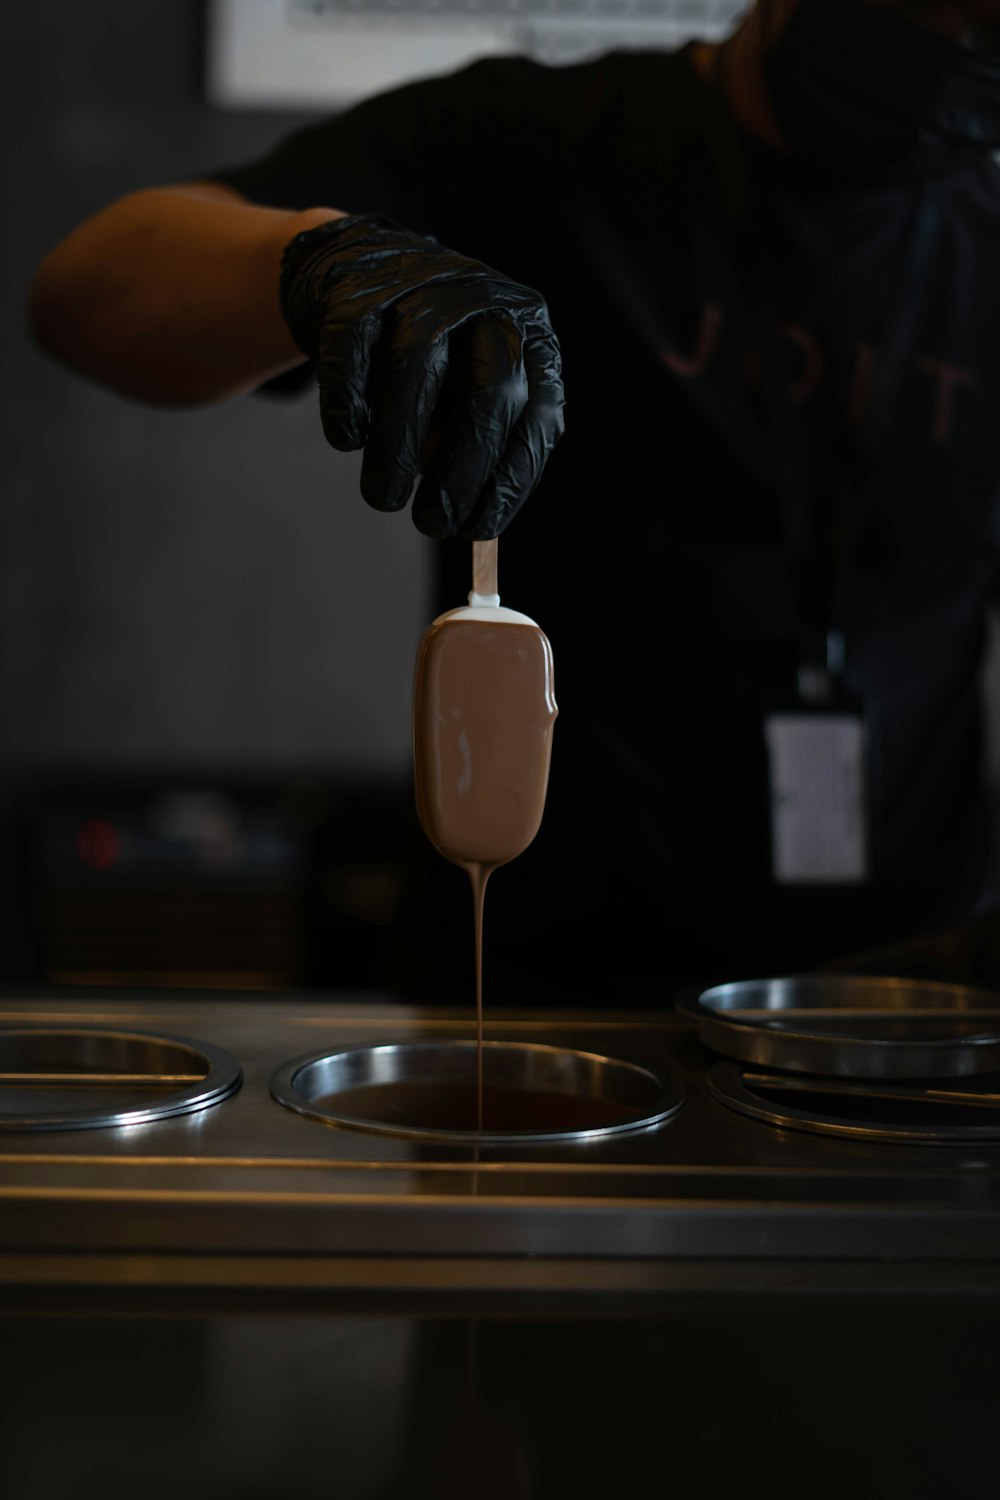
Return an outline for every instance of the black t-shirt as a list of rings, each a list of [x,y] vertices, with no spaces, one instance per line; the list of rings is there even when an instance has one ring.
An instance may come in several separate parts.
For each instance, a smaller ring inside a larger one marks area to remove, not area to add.
[[[914,225],[930,179],[918,166],[850,186],[822,181],[738,135],[715,90],[697,79],[686,53],[623,53],[565,69],[500,58],[382,96],[296,134],[255,165],[213,174],[261,204],[383,212],[542,291],[564,349],[567,430],[536,492],[500,541],[502,602],[535,617],[553,641],[559,709],[546,818],[534,846],[489,884],[487,938],[492,1001],[654,1004],[689,980],[791,969],[940,923],[968,909],[978,893],[985,853],[977,674],[997,560],[998,443],[994,409],[1000,390],[997,170],[988,152],[964,150],[932,166],[939,227],[912,273]],[[848,687],[878,714],[873,880],[863,890],[779,890],[770,877],[762,712],[789,694],[806,635],[833,623],[846,637]],[[468,996],[470,916],[461,874],[429,850],[399,932],[403,983],[434,996]],[[827,546],[792,564],[788,508],[797,495],[821,538],[832,538],[846,507],[854,539],[833,578]],[[441,607],[463,604],[469,585],[469,546],[444,544]],[[880,351],[895,340],[896,381],[888,417],[873,438],[870,413]],[[788,397],[767,399],[777,370]],[[800,454],[788,479],[787,443]]]

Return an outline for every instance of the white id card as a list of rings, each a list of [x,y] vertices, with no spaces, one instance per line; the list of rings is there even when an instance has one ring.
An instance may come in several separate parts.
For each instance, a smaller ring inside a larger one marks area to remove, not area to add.
[[[769,759],[772,871],[776,883],[788,885],[825,884],[859,884],[869,875],[865,722],[858,713],[773,713],[763,721]]]

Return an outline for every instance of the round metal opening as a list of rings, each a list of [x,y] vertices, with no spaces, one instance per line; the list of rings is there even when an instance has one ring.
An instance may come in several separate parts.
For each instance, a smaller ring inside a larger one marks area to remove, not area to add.
[[[68,1029],[40,1028],[0,1030],[0,1130],[72,1129],[142,1123],[209,1107],[234,1092],[243,1080],[238,1060],[221,1049],[184,1038],[90,1028]]]
[[[743,1062],[803,1073],[875,1078],[955,1077],[1000,1069],[1000,994],[957,985],[882,976],[808,974],[721,984],[678,1002],[678,1009],[697,1021],[702,1042],[714,1051]]]
[[[683,1092],[640,1066],[599,1055],[541,1044],[485,1042],[483,1061],[484,1088],[482,1129],[477,1127],[476,1044],[470,1041],[391,1044],[360,1047],[295,1059],[277,1071],[270,1082],[273,1096],[286,1107],[325,1121],[362,1130],[419,1139],[495,1143],[600,1137],[653,1126],[671,1116],[683,1102]]]
[[[768,1072],[720,1060],[709,1069],[709,1088],[716,1099],[740,1113],[772,1125],[855,1139],[946,1145],[1000,1139],[1000,1077],[985,1074],[978,1081],[910,1080],[901,1082],[863,1079],[851,1080],[791,1073]]]

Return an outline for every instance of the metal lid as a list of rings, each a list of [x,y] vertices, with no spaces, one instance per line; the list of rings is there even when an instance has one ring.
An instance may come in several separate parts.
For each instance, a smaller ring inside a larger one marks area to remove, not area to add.
[[[102,1029],[37,1027],[0,1030],[0,1129],[10,1131],[73,1129],[143,1123],[209,1107],[236,1091],[243,1080],[238,1060],[221,1049],[186,1038]]]
[[[714,1051],[745,1062],[799,1072],[860,1077],[956,1077],[1000,1068],[1000,994],[961,986],[895,977],[828,974],[806,974],[721,984],[678,1000],[677,1008],[697,1022],[702,1041]]]

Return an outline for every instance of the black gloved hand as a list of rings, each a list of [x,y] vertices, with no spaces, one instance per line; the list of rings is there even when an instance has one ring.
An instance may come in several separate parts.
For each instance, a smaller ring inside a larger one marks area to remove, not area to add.
[[[353,215],[305,232],[289,243],[282,262],[281,306],[296,341],[315,363],[324,433],[330,445],[344,452],[364,447],[361,494],[376,509],[390,511],[405,507],[417,476],[422,474],[413,505],[413,522],[428,536],[486,540],[500,533],[534,488],[563,426],[559,350],[542,296],[487,267],[380,217]]]

